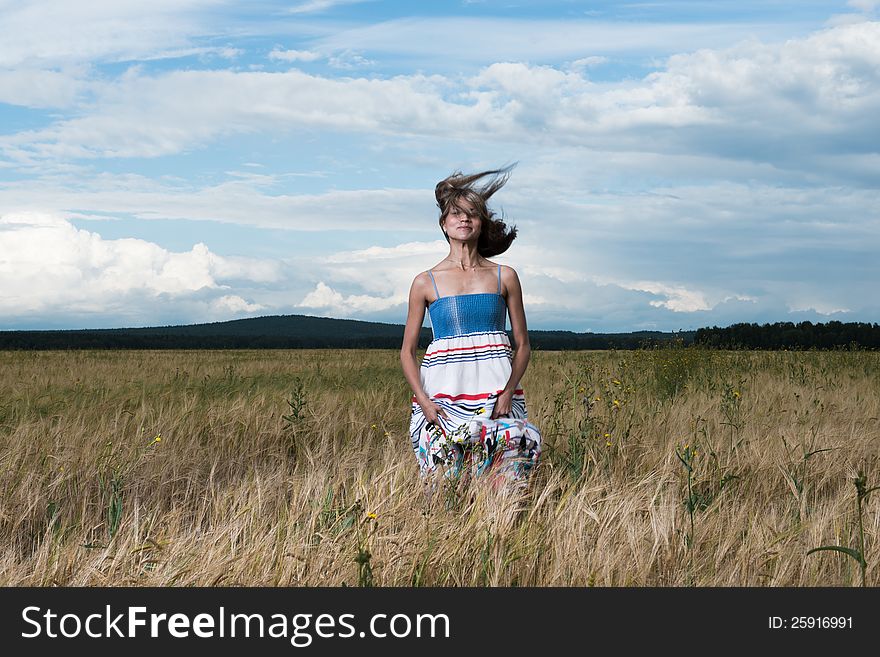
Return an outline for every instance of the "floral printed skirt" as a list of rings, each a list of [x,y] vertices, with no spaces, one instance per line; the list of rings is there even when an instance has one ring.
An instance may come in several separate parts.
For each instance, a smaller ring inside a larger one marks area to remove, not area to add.
[[[442,426],[432,424],[422,433],[417,452],[421,473],[426,476],[439,470],[448,478],[476,477],[481,475],[500,483],[525,482],[532,468],[537,464],[541,451],[541,435],[537,428],[525,419],[504,417],[493,420],[488,418],[476,417],[468,422],[463,423],[450,432],[446,432]]]
[[[466,473],[473,475],[501,475],[504,479],[522,481],[537,462],[541,451],[541,434],[537,427],[529,422],[524,392],[520,386],[515,387],[509,415],[494,420],[490,419],[499,394],[509,381],[512,365],[510,340],[504,331],[484,331],[432,340],[420,365],[421,382],[430,399],[444,411],[435,424],[427,422],[421,407],[413,396],[410,429],[412,445],[422,476],[432,474],[439,469],[448,477],[458,477]]]

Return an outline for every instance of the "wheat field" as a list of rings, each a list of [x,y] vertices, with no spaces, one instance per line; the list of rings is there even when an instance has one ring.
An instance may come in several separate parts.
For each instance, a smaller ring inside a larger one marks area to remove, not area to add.
[[[480,481],[425,497],[408,437],[410,394],[395,350],[137,351],[0,352],[0,584],[7,586],[748,586],[875,586],[879,579],[880,491],[869,492],[880,480],[880,355],[874,352],[726,352],[679,347],[639,351],[534,352],[523,382],[531,421],[544,432],[544,453],[526,491],[493,492]],[[821,546],[841,546],[841,550],[808,551]]]

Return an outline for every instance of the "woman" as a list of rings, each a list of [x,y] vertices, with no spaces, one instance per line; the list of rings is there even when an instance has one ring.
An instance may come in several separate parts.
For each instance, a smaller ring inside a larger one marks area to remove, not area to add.
[[[541,436],[537,428],[528,422],[524,393],[519,384],[530,359],[530,347],[519,279],[513,268],[494,263],[487,258],[505,252],[517,235],[515,227],[508,228],[487,206],[487,200],[507,182],[511,167],[469,175],[457,172],[437,184],[435,194],[440,213],[439,224],[449,245],[449,254],[440,263],[415,277],[410,290],[408,313],[401,352],[402,371],[414,392],[409,435],[423,476],[440,469],[447,475],[491,473],[521,483],[540,455]],[[418,340],[427,307],[434,336],[420,365],[416,361]],[[508,313],[516,347],[515,355],[505,329]]]

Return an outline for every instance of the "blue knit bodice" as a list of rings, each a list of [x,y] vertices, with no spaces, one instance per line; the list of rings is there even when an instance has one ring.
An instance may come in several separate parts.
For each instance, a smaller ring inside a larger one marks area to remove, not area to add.
[[[452,337],[472,333],[499,331],[506,331],[507,303],[501,293],[473,293],[440,297],[428,306],[434,339]]]

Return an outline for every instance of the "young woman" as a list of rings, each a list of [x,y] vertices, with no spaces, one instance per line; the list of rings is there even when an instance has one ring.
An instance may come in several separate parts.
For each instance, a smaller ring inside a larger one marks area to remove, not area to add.
[[[508,228],[488,207],[487,200],[507,182],[511,167],[469,175],[456,172],[436,185],[435,194],[440,213],[439,224],[449,245],[449,255],[433,267],[415,277],[409,295],[409,306],[401,353],[402,370],[413,391],[410,435],[422,475],[429,474],[440,468],[447,476],[451,474],[492,472],[522,482],[540,454],[541,435],[536,427],[528,422],[525,398],[520,382],[531,356],[520,282],[514,269],[487,259],[506,251],[517,235],[515,227]],[[420,364],[416,357],[419,334],[427,307],[434,336]],[[508,314],[516,347],[515,354],[505,329]]]

